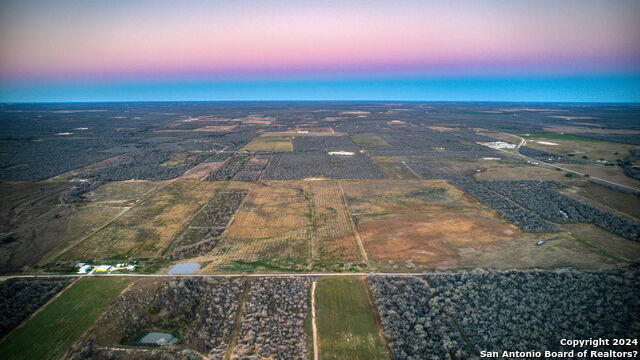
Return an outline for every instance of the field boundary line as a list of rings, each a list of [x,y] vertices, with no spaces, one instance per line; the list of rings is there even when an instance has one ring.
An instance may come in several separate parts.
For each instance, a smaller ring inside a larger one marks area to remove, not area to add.
[[[317,240],[316,227],[317,227],[315,215],[316,212],[313,198],[314,194],[311,188],[311,184],[307,181],[305,184],[305,193],[308,197],[308,204],[311,218],[310,219],[311,224],[307,224],[311,226],[311,231],[309,231],[309,256],[313,264],[318,258],[318,244]]]
[[[369,260],[356,224],[355,223],[350,213],[348,205],[344,191],[340,180],[337,180],[341,193],[343,202],[349,218],[349,222],[350,222],[353,234],[354,234],[363,259],[368,262]]]
[[[47,261],[54,260],[60,257],[77,246],[83,243],[90,238],[108,226],[135,207],[147,201],[151,197],[157,193],[163,190],[169,186],[177,180],[177,178],[168,180],[166,184],[162,185],[155,189],[151,190],[146,194],[147,196],[140,200],[130,207],[126,208],[119,214],[105,224],[100,227],[96,230],[79,240],[70,244],[62,250],[55,256],[46,257]]]
[[[403,163],[413,174],[417,176],[419,180],[423,180],[422,176],[420,175],[409,166],[406,162],[407,161],[402,161],[402,165]]]
[[[458,333],[465,343],[468,349],[472,354],[476,356],[480,356],[480,353],[475,345],[466,334],[462,330],[454,319],[444,309],[440,309],[442,315],[447,319],[454,331]],[[434,290],[434,288],[427,278],[419,280],[428,287]]]
[[[51,298],[48,300],[32,313],[20,322],[17,326],[0,338],[0,344],[11,334],[23,326],[40,312],[57,298],[64,292],[70,288],[80,280],[80,278],[77,278],[68,285],[62,289]]]
[[[399,273],[371,272],[342,272],[290,273],[238,273],[190,274],[147,274],[131,273],[109,274],[38,274],[8,275],[0,276],[0,281],[16,278],[79,278],[102,277],[116,277],[151,278],[155,277],[160,278],[178,278],[183,277],[190,278],[204,278],[208,277],[217,278],[253,278],[270,277],[274,278],[287,277],[349,277],[353,276],[360,277],[364,276],[369,277],[422,277],[443,276],[460,275],[469,274],[471,270],[467,271],[433,272]],[[556,272],[559,270],[522,269],[514,268],[505,270],[486,270],[496,273],[514,272],[525,273],[529,273],[544,272],[549,273]],[[584,272],[593,272],[597,273],[603,271],[589,270],[578,270]]]
[[[316,293],[317,279],[313,278],[312,282],[311,293],[311,298],[312,326],[313,342],[314,360],[319,360],[318,341],[317,323],[316,316]]]
[[[502,149],[496,149],[505,153],[515,155],[525,159],[531,162],[535,162],[554,168],[558,169],[581,176],[585,177],[585,174],[577,171],[553,164],[538,160],[525,155],[521,154],[519,150],[520,147],[526,145],[526,140],[523,138],[513,134],[502,132],[504,134],[513,136],[519,138],[521,141],[521,143],[517,145],[515,153]],[[592,176],[588,176],[587,179],[595,183],[602,182],[636,192],[640,192],[640,189],[625,185],[601,178]]]
[[[208,198],[201,208],[190,218],[188,222],[181,227],[174,235],[166,247],[159,252],[160,256],[166,255],[169,250],[178,238],[180,236],[187,230],[191,227],[191,225],[199,214],[204,211],[207,206],[208,206],[210,201],[216,197],[219,193],[225,190],[228,185],[228,181],[219,187],[214,190],[212,196]],[[208,229],[213,229],[213,227],[209,227]],[[208,228],[206,227],[197,227],[200,228]]]
[[[361,277],[360,280],[361,281],[365,291],[375,323],[376,323],[379,335],[385,349],[386,354],[388,359],[393,359],[391,350],[388,343],[388,340],[384,332],[384,326],[383,328],[381,317],[373,295],[370,288],[366,277]]]
[[[240,297],[236,314],[234,321],[234,326],[232,331],[230,335],[229,342],[227,345],[227,349],[223,358],[223,360],[228,360],[230,359],[237,344],[239,335],[241,330],[242,322],[242,318],[244,314],[244,310],[245,302],[247,301],[250,288],[250,280],[246,279],[244,284],[242,293]]]

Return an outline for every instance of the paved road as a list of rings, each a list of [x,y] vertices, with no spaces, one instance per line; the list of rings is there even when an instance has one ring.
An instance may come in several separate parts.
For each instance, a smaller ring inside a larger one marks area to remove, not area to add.
[[[229,274],[137,274],[135,273],[121,274],[36,274],[14,275],[0,276],[0,282],[12,278],[68,278],[103,277],[191,277],[198,278],[202,277],[223,278],[254,277],[331,277],[354,276],[378,276],[382,277],[403,276],[425,276],[452,275],[461,274],[466,272],[433,272],[411,273],[395,273],[373,272],[360,272],[356,273],[271,273]]]
[[[527,156],[520,153],[519,149],[526,144],[526,140],[519,136],[512,134],[503,132],[503,134],[515,137],[520,139],[520,143],[516,146],[515,150],[515,154],[530,161],[535,162],[549,166],[555,168],[581,176],[585,176],[586,174],[570,169],[553,164],[538,160]],[[592,176],[588,176],[590,180],[594,180],[606,183],[623,188],[637,192],[640,192],[640,189],[632,187],[601,178]],[[501,149],[497,149],[507,153],[512,154],[514,153]]]

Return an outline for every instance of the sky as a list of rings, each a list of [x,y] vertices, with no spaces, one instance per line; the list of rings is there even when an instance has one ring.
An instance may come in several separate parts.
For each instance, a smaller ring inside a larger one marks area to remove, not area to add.
[[[0,5],[0,102],[74,101],[205,100],[346,100],[559,101],[640,102],[640,0],[485,0],[305,1],[252,0],[216,1],[183,0],[179,1],[1,0]]]

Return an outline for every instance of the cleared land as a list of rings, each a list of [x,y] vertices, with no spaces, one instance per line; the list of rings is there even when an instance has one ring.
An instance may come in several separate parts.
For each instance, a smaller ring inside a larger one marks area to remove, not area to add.
[[[201,180],[205,179],[214,171],[224,163],[220,161],[215,161],[213,162],[204,162],[189,170],[179,177],[180,180]]]
[[[311,199],[312,235],[312,243],[314,260],[320,260],[324,262],[339,262],[360,259],[360,256],[351,219],[344,202],[338,181],[326,180],[309,181],[307,186],[308,190],[308,195]]]
[[[124,278],[96,278],[92,279],[82,279],[57,297],[23,325],[12,332],[0,343],[0,352],[8,359],[57,359],[67,351],[78,336],[96,320],[105,307],[114,300],[132,280]]]
[[[232,182],[227,189],[248,189],[249,193],[228,227],[220,237],[220,241],[206,259],[211,262],[208,269],[212,269],[216,266],[226,263],[238,263],[241,269],[245,264],[250,267],[271,265],[275,264],[293,266],[303,264],[308,257],[309,251],[308,217],[309,205],[305,195],[305,183],[301,181],[269,181],[252,184],[240,182]]]
[[[132,208],[102,229],[74,247],[61,256],[62,259],[77,260],[102,259],[146,258],[158,256],[171,242],[175,235],[206,202],[213,195],[215,189],[221,184],[214,182],[191,182],[175,181],[163,189],[152,195],[147,200]]]
[[[157,181],[135,180],[128,181],[123,181],[109,182],[104,184],[87,194],[87,199],[95,203],[118,204],[134,205],[132,204],[136,201],[143,198],[146,194],[164,184],[164,182]]]
[[[387,157],[371,157],[382,170],[388,179],[399,180],[419,180],[418,176],[411,171],[407,166],[403,164],[403,161],[409,160],[407,158]]]
[[[255,138],[241,149],[245,151],[292,151],[293,147],[292,142],[290,137],[278,136],[261,136]]]
[[[389,143],[381,137],[376,135],[353,135],[351,137],[354,142],[361,147],[366,148],[390,147]]]
[[[334,278],[318,280],[316,293],[317,318],[319,341],[319,354],[321,359],[389,359],[375,314],[377,310],[371,306],[365,283],[361,278]]]
[[[635,147],[630,145],[590,139],[565,135],[549,135],[551,134],[539,135],[536,134],[524,137],[527,141],[527,146],[539,150],[546,151],[562,155],[574,157],[582,160],[591,162],[600,160],[604,160],[614,164],[616,160],[624,158],[630,149]]]
[[[358,228],[368,255],[380,268],[392,271],[412,271],[409,269],[442,269],[488,267],[493,268],[512,268],[570,266],[585,268],[608,268],[615,265],[616,261],[563,233],[532,234],[523,232],[456,188],[443,181],[344,181],[343,185],[350,210],[356,215]],[[548,241],[543,247],[535,244],[540,240]]]

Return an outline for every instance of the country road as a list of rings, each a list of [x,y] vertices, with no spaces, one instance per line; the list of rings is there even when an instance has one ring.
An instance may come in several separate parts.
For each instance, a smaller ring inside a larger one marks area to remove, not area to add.
[[[516,146],[515,150],[515,155],[519,156],[530,161],[539,163],[571,173],[582,176],[585,176],[586,174],[573,170],[553,164],[538,160],[527,156],[520,153],[519,149],[526,144],[526,139],[516,135],[508,133],[501,132],[506,135],[512,136],[519,139],[520,143]],[[640,189],[632,187],[601,178],[592,176],[589,176],[589,179],[606,183],[623,188],[637,192],[640,192]],[[503,149],[496,149],[509,154],[514,154],[514,153]]]
[[[235,274],[138,274],[134,273],[120,274],[38,274],[8,275],[0,276],[0,281],[15,278],[78,278],[101,277],[138,277],[142,278],[147,277],[165,277],[170,278],[183,277],[204,278],[208,277],[217,278],[265,277],[356,277],[367,276],[390,277],[412,277],[421,276],[425,277],[432,276],[465,274],[469,271],[459,271],[455,272],[432,272],[410,273],[361,272],[343,273],[255,273],[245,274],[241,273]],[[539,270],[525,269],[509,269],[509,271],[517,271],[526,272]]]

